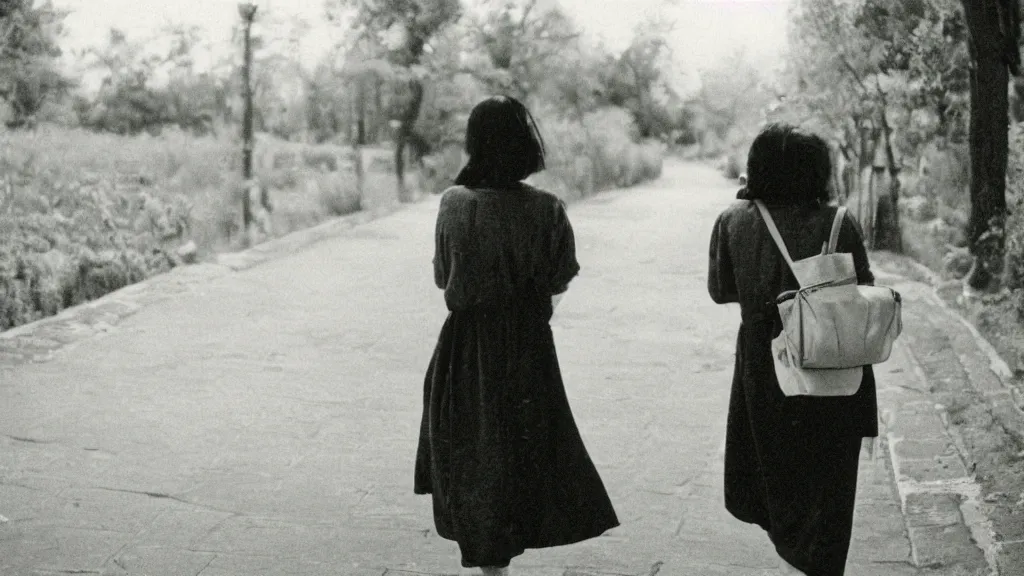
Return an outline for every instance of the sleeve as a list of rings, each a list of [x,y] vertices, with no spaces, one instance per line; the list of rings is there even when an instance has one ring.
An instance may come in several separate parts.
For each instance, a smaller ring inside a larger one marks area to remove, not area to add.
[[[871,269],[863,237],[863,232],[858,222],[848,211],[840,231],[839,244],[843,251],[847,251],[852,253],[857,276],[858,284],[865,285],[873,285],[875,279]]]
[[[728,236],[725,229],[724,214],[719,216],[713,227],[710,244],[709,256],[708,291],[713,301],[719,304],[732,303],[738,302],[738,295],[735,280],[734,272],[728,245]]]
[[[447,285],[449,267],[447,249],[447,244],[444,233],[444,220],[446,204],[444,195],[441,201],[435,226],[435,250],[433,260],[434,279],[436,287],[440,289],[445,289]]]
[[[578,273],[580,269],[576,256],[574,233],[567,212],[566,205],[563,200],[558,200],[555,207],[555,216],[551,242],[551,274],[549,282],[549,288],[552,295],[562,294],[568,290],[569,283]]]

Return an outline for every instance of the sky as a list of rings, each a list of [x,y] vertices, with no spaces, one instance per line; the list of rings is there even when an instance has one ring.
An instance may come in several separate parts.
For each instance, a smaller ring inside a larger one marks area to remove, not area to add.
[[[628,43],[635,24],[659,12],[677,24],[670,41],[683,75],[692,77],[699,68],[712,65],[739,49],[745,50],[755,63],[768,67],[777,64],[785,47],[786,13],[791,0],[556,0],[590,37],[603,39],[611,49],[620,49]],[[68,32],[64,45],[68,48],[79,49],[104,43],[111,26],[124,30],[129,38],[149,36],[165,23],[181,23],[200,26],[212,43],[228,48],[232,28],[239,20],[236,0],[53,0],[56,5],[73,11],[66,21]],[[308,19],[315,26],[304,37],[301,48],[302,58],[310,67],[331,43],[333,31],[325,25],[315,25],[322,20],[323,0],[260,0],[261,8],[282,15],[294,15]]]

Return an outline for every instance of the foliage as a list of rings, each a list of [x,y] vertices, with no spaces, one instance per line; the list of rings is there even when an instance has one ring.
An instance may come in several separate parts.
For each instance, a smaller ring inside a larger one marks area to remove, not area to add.
[[[802,0],[792,19],[788,103],[794,112],[808,116],[820,128],[835,137],[847,156],[855,160],[860,154],[864,131],[872,132],[883,128],[882,119],[890,125],[897,158],[913,158],[923,146],[938,136],[953,142],[961,140],[966,132],[968,54],[963,16],[956,0],[916,0],[905,2],[886,0]]]
[[[678,133],[700,146],[700,152],[703,157],[717,159],[719,167],[727,178],[736,178],[745,170],[747,150],[765,118],[765,114],[774,100],[772,88],[764,76],[743,51],[736,51],[715,66],[700,70],[700,87],[694,96],[691,108],[692,118],[679,123]],[[687,131],[687,124],[693,127]]]
[[[80,94],[74,103],[80,125],[96,130],[125,135],[134,135],[143,132],[157,133],[166,126],[172,125],[201,136],[212,131],[216,120],[230,119],[229,78],[220,77],[211,71],[195,70],[194,52],[201,45],[199,29],[180,26],[168,26],[156,38],[130,39],[123,31],[111,29],[105,46],[95,47],[83,54],[82,60],[86,69],[101,76],[102,80],[98,91],[90,97]]]
[[[608,107],[598,109],[585,115],[582,123],[572,118],[561,116],[549,108],[538,109],[538,122],[548,145],[547,170],[533,180],[539,185],[551,187],[554,192],[569,198],[587,196],[602,190],[631,186],[660,176],[665,146],[655,141],[637,141],[638,130],[630,114],[621,108]]]
[[[0,132],[0,330],[42,318],[182,264],[178,250],[193,241],[201,255],[243,247],[249,241],[241,235],[239,152],[233,142],[166,129],[158,138],[146,134],[130,137],[43,126],[34,131]],[[384,201],[381,196],[394,195],[393,178],[381,179],[368,162],[363,189],[354,186],[351,150],[342,147],[293,144],[263,137],[257,141],[257,177],[264,182],[288,183],[271,189],[275,207],[270,228],[273,234],[282,234]]]
[[[696,97],[701,128],[704,133],[715,138],[719,141],[730,143],[736,140],[738,134],[749,133],[762,121],[762,111],[771,101],[764,79],[758,69],[749,60],[745,52],[736,51],[716,66],[703,69],[700,74],[701,86]]]
[[[787,75],[778,90],[784,97],[771,116],[807,126],[830,138],[835,146],[837,170],[835,184],[840,196],[867,208],[863,224],[870,243],[884,242],[889,249],[900,250],[902,242],[898,207],[906,170],[916,170],[929,150],[960,146],[966,133],[968,56],[963,15],[957,0],[799,0],[792,13]],[[872,177],[872,167],[885,170],[884,178]]]
[[[965,241],[977,260],[967,281],[977,289],[1000,267],[1003,238],[1015,237],[1015,231],[1003,228],[1002,160],[1003,78],[997,78],[971,97],[972,81],[997,76],[1019,64],[1019,18],[1012,10],[1008,18],[998,15],[993,3],[952,0],[800,0],[792,14],[788,77],[780,89],[787,97],[776,116],[801,122],[831,136],[837,148],[841,174],[837,178],[846,194],[863,204],[871,166],[886,166],[892,186],[888,194],[869,191],[878,208],[871,204],[865,228],[871,238],[875,211],[882,217],[884,200],[904,207],[911,219],[905,226],[909,250],[933,266],[956,274],[963,271]],[[968,119],[973,107],[978,145],[969,153],[976,168],[968,173],[967,146]],[[900,198],[902,183],[904,196],[921,196],[922,200]],[[1006,280],[1015,285],[1016,280],[1008,270]],[[968,23],[976,29],[969,35]]]
[[[553,59],[580,36],[575,25],[557,5],[545,6],[537,0],[483,0],[481,14],[469,14],[463,21],[466,27],[468,48],[481,56],[475,61],[470,61],[466,67],[483,85],[488,93],[505,93],[523,100],[542,90]]]
[[[57,165],[40,162],[29,150],[8,140],[2,143],[0,188],[3,192],[0,224],[0,330],[35,320],[97,297],[173,267],[178,262],[168,243],[188,232],[191,204],[180,195],[162,196],[144,188],[137,178],[106,179],[87,173],[72,176]]]
[[[0,101],[5,104],[8,112],[4,121],[8,128],[21,127],[32,123],[36,115],[47,101],[62,97],[73,85],[59,70],[56,59],[62,54],[58,42],[66,12],[55,9],[51,1],[37,2],[33,0],[4,0],[0,5]]]
[[[462,12],[461,0],[392,0],[385,2],[373,0],[329,0],[328,5],[329,12],[333,6],[354,10],[351,26],[362,38],[375,41],[387,63],[397,71],[403,85],[398,93],[401,101],[394,141],[395,148],[394,163],[400,197],[403,201],[409,199],[405,184],[406,147],[412,143],[417,161],[430,150],[423,137],[414,130],[421,113],[425,89],[424,55],[432,50],[430,43],[442,30],[458,20]],[[362,109],[366,103],[361,89],[358,103]],[[362,130],[358,132],[361,145]]]
[[[1019,303],[1018,315],[1024,321],[1024,123],[1017,123],[1011,128],[1009,149],[1010,153],[1007,172],[1007,198],[1010,209],[1007,221],[1006,258],[1004,285],[1016,294],[1015,301]]]
[[[636,25],[632,41],[620,55],[605,57],[606,63],[601,68],[602,98],[606,104],[621,107],[630,111],[641,138],[658,138],[666,140],[674,130],[689,131],[688,117],[680,112],[686,108],[682,100],[669,83],[666,72],[671,68],[672,52],[666,36],[673,31],[673,25],[669,22],[653,17]]]

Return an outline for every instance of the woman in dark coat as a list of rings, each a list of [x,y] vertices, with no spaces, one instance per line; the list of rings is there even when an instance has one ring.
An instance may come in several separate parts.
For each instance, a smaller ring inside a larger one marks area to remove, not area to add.
[[[769,342],[782,330],[774,300],[781,292],[799,287],[752,200],[759,199],[765,202],[794,261],[820,254],[838,209],[827,205],[831,166],[828,147],[821,138],[785,125],[769,125],[754,141],[748,155],[747,184],[736,201],[717,218],[711,238],[708,290],[716,303],[740,303],[741,318],[727,423],[725,463],[725,506],[737,519],[763,527],[783,561],[780,571],[811,576],[841,576],[844,572],[851,536],[860,449],[864,438],[877,437],[878,428],[875,380],[870,366],[864,367],[862,383],[856,395],[845,397],[784,397],[776,378]],[[837,251],[852,253],[860,285],[874,283],[859,225],[848,216],[841,226]]]
[[[444,324],[424,382],[423,413],[415,471],[415,494],[432,494],[435,525],[439,536],[458,542],[464,567],[482,567],[485,573],[506,574],[511,559],[528,549],[565,545],[596,537],[619,524],[610,499],[581,439],[566,397],[549,322],[559,296],[578,272],[573,232],[563,202],[553,195],[520,182],[544,167],[543,143],[531,115],[521,103],[509,97],[493,97],[477,105],[469,118],[466,140],[469,161],[440,202],[435,239],[434,275],[450,312]]]

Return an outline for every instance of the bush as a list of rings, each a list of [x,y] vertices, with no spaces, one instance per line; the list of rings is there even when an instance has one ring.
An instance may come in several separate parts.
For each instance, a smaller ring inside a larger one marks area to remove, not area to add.
[[[723,162],[722,172],[725,177],[731,180],[738,179],[740,175],[744,172],[745,166],[740,157],[739,151],[734,151],[725,158]]]
[[[303,148],[301,154],[304,166],[311,169],[326,172],[338,172],[339,162],[337,151],[326,149],[319,147],[308,146]]]
[[[177,253],[180,246],[194,242],[200,256],[246,246],[248,239],[242,234],[240,152],[232,140],[193,136],[167,128],[158,136],[143,135],[126,137],[44,125],[35,131],[0,132],[0,331],[45,317],[183,264]],[[282,234],[367,207],[367,196],[375,206],[394,199],[394,175],[366,171],[360,190],[349,149],[338,146],[310,146],[281,142],[260,134],[254,161],[255,177],[270,187],[273,209],[266,233]],[[370,150],[367,154],[388,157],[390,150]]]
[[[937,204],[934,198],[927,196],[918,195],[918,196],[901,197],[899,206],[901,213],[917,222],[925,222],[933,220],[938,217],[938,211]]]
[[[954,144],[939,146],[933,144],[925,147],[921,155],[922,167],[918,172],[902,174],[901,181],[904,197],[900,199],[901,221],[905,252],[945,278],[962,278],[970,267],[971,257],[966,249],[967,241],[966,231],[969,211],[968,177],[969,163],[968,151],[964,145]]]
[[[968,191],[970,162],[968,146],[961,144],[950,144],[943,147],[928,146],[922,154],[926,168],[916,181],[918,191],[923,194],[935,198],[940,204],[966,213],[969,208],[969,195]]]
[[[547,170],[531,179],[533,183],[552,190],[566,198],[585,197],[602,190],[632,186],[659,177],[661,173],[665,148],[663,143],[655,141],[639,142],[635,125],[629,113],[621,108],[604,108],[586,115],[582,124],[542,108],[537,111],[537,119],[545,139],[547,151]]]
[[[318,198],[320,205],[325,213],[334,216],[341,216],[356,212],[361,209],[361,196],[354,175],[341,175],[330,173],[324,173],[315,175],[307,180],[308,196]]]
[[[4,154],[0,156],[0,189],[5,190],[0,213],[0,331],[58,313],[65,308],[89,301],[177,265],[174,242],[188,227],[190,204],[181,196],[157,197],[132,181],[86,180],[62,181],[60,175],[38,167],[5,142]]]
[[[423,174],[424,180],[424,192],[438,194],[444,191],[447,187],[451,186],[465,162],[466,158],[461,143],[455,142],[445,146],[439,151],[425,157]]]

